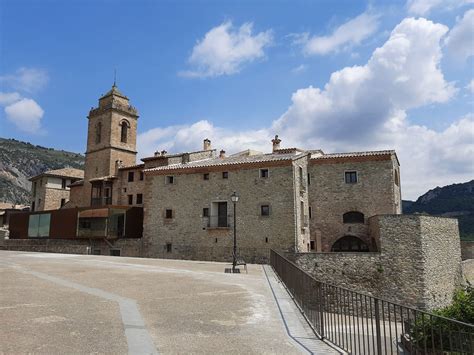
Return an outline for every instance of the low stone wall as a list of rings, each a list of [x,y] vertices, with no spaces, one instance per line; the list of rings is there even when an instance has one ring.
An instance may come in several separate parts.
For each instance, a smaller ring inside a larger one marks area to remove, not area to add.
[[[455,219],[415,215],[386,215],[373,217],[369,220],[371,235],[376,237],[380,253],[311,253],[287,254],[301,267],[317,279],[334,285],[365,293],[397,303],[423,309],[433,309],[443,307],[449,304],[456,289],[461,283],[461,259],[458,226]]]
[[[116,249],[120,250],[120,256],[138,257],[142,256],[142,243],[141,239],[120,239],[113,241],[109,241],[110,245],[103,240],[98,240],[62,239],[4,239],[2,249],[7,250],[11,250],[33,252],[62,253],[67,254],[81,254],[86,255],[95,253],[103,255],[111,255],[111,250]]]
[[[474,241],[461,241],[461,254],[462,260],[473,259],[474,259]]]
[[[466,260],[462,261],[462,268],[463,280],[466,284],[468,282],[474,285],[474,259],[468,259],[470,260]]]

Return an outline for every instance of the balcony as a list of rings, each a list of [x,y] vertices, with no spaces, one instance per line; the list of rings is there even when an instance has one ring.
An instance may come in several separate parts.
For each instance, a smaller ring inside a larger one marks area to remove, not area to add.
[[[102,206],[111,205],[112,203],[112,198],[110,197],[95,197],[91,198],[91,206]]]
[[[230,227],[230,222],[231,216],[223,215],[225,216],[219,215],[215,216],[208,216],[208,222],[207,227],[210,229],[229,229]]]

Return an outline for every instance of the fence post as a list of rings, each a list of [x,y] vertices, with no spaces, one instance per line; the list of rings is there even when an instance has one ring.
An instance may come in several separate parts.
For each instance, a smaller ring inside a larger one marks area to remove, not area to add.
[[[375,314],[376,332],[377,352],[378,355],[381,355],[382,353],[381,335],[380,322],[379,302],[378,298],[374,298],[375,305]]]
[[[319,313],[320,321],[319,319],[320,325],[320,333],[321,339],[323,339],[325,335],[324,318],[324,300],[323,291],[323,286],[321,282],[318,282],[319,286],[318,288],[319,292]]]

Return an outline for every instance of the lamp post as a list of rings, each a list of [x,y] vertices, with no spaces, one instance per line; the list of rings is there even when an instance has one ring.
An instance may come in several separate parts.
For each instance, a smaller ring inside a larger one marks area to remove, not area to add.
[[[237,192],[233,192],[232,196],[231,194],[231,199],[233,203],[233,254],[233,262],[232,273],[236,273],[237,255],[237,249],[236,228],[236,205],[239,199],[239,196],[235,193]]]

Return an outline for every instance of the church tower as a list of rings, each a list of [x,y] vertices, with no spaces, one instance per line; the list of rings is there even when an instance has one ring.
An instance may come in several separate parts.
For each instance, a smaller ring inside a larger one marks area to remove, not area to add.
[[[112,186],[116,176],[116,167],[122,164],[126,166],[136,164],[136,136],[138,113],[136,109],[130,105],[128,97],[122,94],[114,83],[111,89],[99,99],[99,106],[90,110],[88,117],[88,132],[83,192],[85,203],[90,199],[90,205],[104,205],[111,204],[112,198]]]

